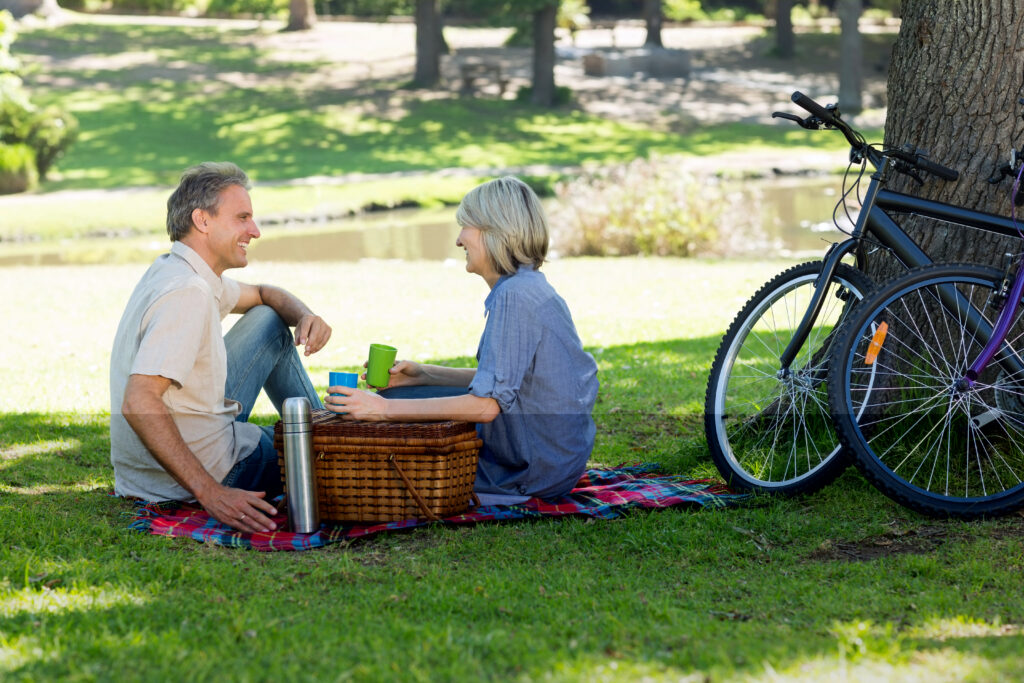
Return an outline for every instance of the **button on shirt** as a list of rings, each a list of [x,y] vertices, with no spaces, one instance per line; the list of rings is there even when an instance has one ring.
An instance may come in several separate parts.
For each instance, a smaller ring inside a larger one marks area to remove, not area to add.
[[[521,266],[514,275],[501,277],[485,301],[487,320],[477,355],[478,367],[469,389],[472,395],[493,398],[502,410],[494,422],[478,424],[478,434],[484,443],[480,456],[475,489],[478,493],[549,498],[565,494],[578,482],[593,448],[596,429],[591,413],[598,393],[597,366],[592,356],[584,351],[567,306],[541,273],[528,266]]]
[[[115,491],[121,495],[135,496],[148,500],[193,500],[193,495],[179,485],[152,456],[120,412],[126,385],[131,374],[161,376],[173,382],[162,398],[188,447],[216,481],[221,481],[238,461],[254,450],[262,433],[257,425],[234,421],[242,406],[225,398],[227,364],[221,321],[237,305],[241,288],[235,280],[217,276],[196,252],[178,240],[168,253],[158,258],[140,280],[128,302],[115,336],[110,369],[111,409],[111,459],[115,472]]]

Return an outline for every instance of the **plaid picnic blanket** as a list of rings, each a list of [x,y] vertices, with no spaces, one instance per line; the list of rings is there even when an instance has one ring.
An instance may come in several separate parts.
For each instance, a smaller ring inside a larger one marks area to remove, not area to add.
[[[588,470],[570,493],[560,499],[544,500],[534,498],[520,504],[503,506],[485,506],[442,520],[445,524],[472,524],[485,522],[576,515],[605,519],[620,517],[628,510],[638,508],[663,508],[679,506],[722,508],[734,505],[748,497],[731,491],[721,483],[710,480],[688,480],[682,476],[657,474],[658,464],[644,464]],[[383,532],[413,528],[429,524],[427,520],[411,519],[403,521],[371,524],[322,525],[320,530],[311,534],[280,531],[265,533],[240,532],[212,519],[199,505],[176,502],[151,503],[137,502],[128,528],[157,535],[188,537],[201,542],[263,551],[304,550],[342,541],[366,537]],[[283,529],[287,522],[286,514],[281,514],[273,520]]]

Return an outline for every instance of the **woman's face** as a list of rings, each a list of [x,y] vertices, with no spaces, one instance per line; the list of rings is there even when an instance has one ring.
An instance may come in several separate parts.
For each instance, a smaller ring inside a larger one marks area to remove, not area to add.
[[[466,251],[466,268],[467,272],[478,274],[485,279],[491,288],[500,277],[494,269],[483,242],[482,233],[478,228],[466,226],[461,231],[455,244]]]

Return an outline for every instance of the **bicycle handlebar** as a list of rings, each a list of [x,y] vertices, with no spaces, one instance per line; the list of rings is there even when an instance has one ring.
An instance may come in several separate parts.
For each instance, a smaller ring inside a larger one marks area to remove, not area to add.
[[[959,172],[932,161],[926,158],[918,156],[915,162],[915,166],[944,180],[951,181],[956,181],[959,177]]]
[[[889,150],[881,153],[866,143],[861,135],[840,118],[838,110],[824,107],[803,93],[796,91],[790,96],[793,102],[807,111],[822,124],[840,131],[855,151],[870,160],[877,168],[883,156],[894,157],[910,167],[897,165],[896,169],[914,176],[913,170],[918,169],[929,173],[947,181],[956,181],[959,177],[959,172],[932,161],[916,151]],[[804,128],[814,128],[813,121],[806,121],[796,116],[776,113],[772,115],[795,120]]]
[[[826,123],[842,130],[842,127],[829,110],[825,108],[807,96],[797,90],[791,97],[792,101]]]

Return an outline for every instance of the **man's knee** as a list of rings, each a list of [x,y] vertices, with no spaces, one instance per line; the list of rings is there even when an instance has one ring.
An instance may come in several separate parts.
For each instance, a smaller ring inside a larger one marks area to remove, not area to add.
[[[246,312],[236,324],[236,327],[242,325],[239,329],[249,334],[254,334],[262,338],[270,338],[277,336],[287,343],[291,343],[291,334],[288,326],[274,309],[266,305],[259,305],[253,307]]]

